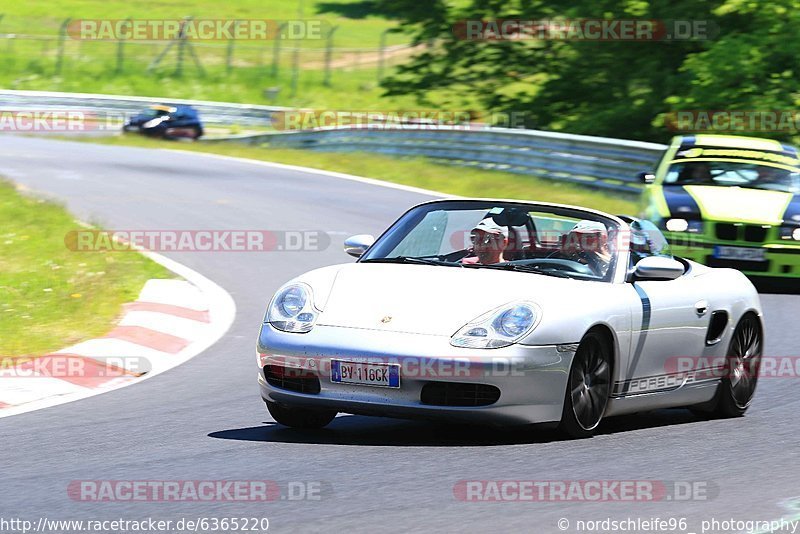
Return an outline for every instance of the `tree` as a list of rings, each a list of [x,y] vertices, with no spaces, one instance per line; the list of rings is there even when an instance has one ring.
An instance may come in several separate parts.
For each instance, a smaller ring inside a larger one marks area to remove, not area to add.
[[[499,113],[523,112],[527,127],[648,140],[665,140],[675,133],[665,127],[664,117],[667,112],[685,109],[761,109],[765,106],[794,107],[797,101],[797,74],[800,43],[790,30],[797,25],[797,1],[779,0],[767,6],[752,0],[714,0],[700,3],[695,0],[577,0],[568,9],[553,0],[471,0],[461,8],[437,1],[429,11],[419,11],[419,2],[402,0],[394,3],[396,13],[420,43],[435,37],[437,44],[399,68],[399,72],[383,83],[388,95],[415,94],[421,104],[463,109],[473,107]],[[568,40],[476,40],[463,38],[463,20],[543,20],[614,19],[664,21],[664,28],[673,28],[675,19],[707,33],[709,39],[624,41]]]

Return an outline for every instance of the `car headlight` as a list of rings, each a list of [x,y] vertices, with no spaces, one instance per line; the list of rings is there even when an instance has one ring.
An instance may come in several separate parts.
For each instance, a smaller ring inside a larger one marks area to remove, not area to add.
[[[498,348],[505,347],[517,342],[530,332],[536,325],[540,316],[539,308],[534,303],[520,302],[506,305],[482,315],[466,324],[451,337],[451,345],[456,347],[477,348]]]
[[[665,223],[665,229],[671,232],[682,233],[682,232],[699,233],[703,233],[703,222],[696,220],[690,220],[679,218],[670,218]]]
[[[800,241],[800,227],[792,226],[782,226],[780,229],[780,235],[781,239],[788,240]]]
[[[298,283],[290,285],[280,290],[273,298],[268,309],[267,320],[273,327],[286,332],[305,333],[312,329],[318,315],[318,311],[313,304],[313,296],[311,290],[307,285]]]

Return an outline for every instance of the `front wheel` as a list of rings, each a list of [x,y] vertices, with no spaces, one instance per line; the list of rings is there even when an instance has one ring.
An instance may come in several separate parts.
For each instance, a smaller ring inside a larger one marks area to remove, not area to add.
[[[568,379],[561,419],[559,429],[568,436],[575,438],[584,438],[592,436],[603,417],[610,393],[612,354],[611,349],[604,337],[597,332],[588,332],[580,343],[573,360]]]
[[[319,410],[281,405],[273,402],[265,401],[268,410],[270,414],[279,424],[294,428],[312,429],[324,427],[332,421],[337,415],[337,411],[327,410]]]

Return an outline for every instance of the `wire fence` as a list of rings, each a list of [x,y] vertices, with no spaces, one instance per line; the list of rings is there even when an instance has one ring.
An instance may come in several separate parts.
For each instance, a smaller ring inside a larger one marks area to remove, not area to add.
[[[208,42],[184,36],[172,40],[108,39],[78,39],[72,33],[72,19],[63,19],[55,32],[48,34],[14,33],[3,31],[3,26],[11,26],[0,14],[0,63],[6,72],[19,72],[20,76],[13,81],[21,84],[37,76],[65,76],[79,74],[93,75],[102,72],[104,76],[144,73],[181,78],[185,76],[202,77],[208,72],[228,74],[244,70],[258,73],[266,79],[292,78],[292,92],[296,91],[299,75],[313,71],[321,77],[323,85],[331,86],[338,75],[359,70],[371,70],[376,83],[393,67],[423,48],[399,41],[394,29],[385,30],[371,47],[337,47],[337,26],[325,26],[320,39],[312,40],[286,38],[279,31],[276,38],[260,40],[240,40],[233,38]]]

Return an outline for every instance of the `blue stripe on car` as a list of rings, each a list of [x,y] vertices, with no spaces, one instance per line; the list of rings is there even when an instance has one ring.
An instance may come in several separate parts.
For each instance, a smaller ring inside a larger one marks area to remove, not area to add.
[[[669,209],[672,216],[693,219],[701,219],[702,217],[700,209],[696,201],[683,186],[673,185],[665,185],[662,189],[665,201]]]
[[[642,318],[639,337],[637,343],[633,356],[629,364],[626,379],[623,385],[621,394],[626,394],[630,387],[632,378],[634,374],[639,361],[641,358],[651,321],[651,310],[652,312],[651,302],[646,292],[638,284],[634,283],[633,286],[639,296],[642,306]]]
[[[783,215],[783,220],[788,222],[792,222],[800,225],[800,195],[794,195]]]

